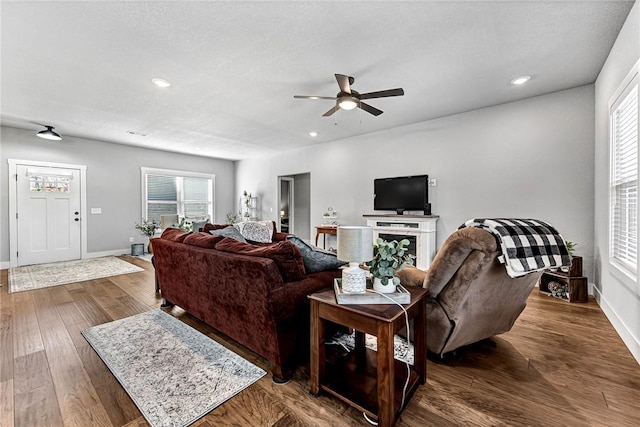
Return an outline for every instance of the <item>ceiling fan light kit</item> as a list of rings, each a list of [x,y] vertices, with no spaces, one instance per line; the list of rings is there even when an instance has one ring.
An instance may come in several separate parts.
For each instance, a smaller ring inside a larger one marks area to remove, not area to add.
[[[325,117],[334,114],[338,109],[349,110],[359,108],[375,116],[382,115],[383,111],[376,108],[363,102],[362,99],[369,99],[398,96],[404,96],[404,90],[400,88],[372,92],[361,94],[350,87],[355,81],[354,77],[339,74],[335,74],[336,79],[341,91],[334,97],[298,95],[293,96],[297,99],[311,99],[315,100],[319,99],[336,101],[336,105],[324,114]]]
[[[339,107],[344,110],[351,110],[357,107],[358,106],[358,102],[355,98],[348,96],[350,97],[345,97],[341,98],[338,102]]]
[[[35,135],[43,139],[59,141],[62,139],[60,135],[53,131],[54,127],[45,125],[42,125],[47,128],[45,130],[40,131]]]

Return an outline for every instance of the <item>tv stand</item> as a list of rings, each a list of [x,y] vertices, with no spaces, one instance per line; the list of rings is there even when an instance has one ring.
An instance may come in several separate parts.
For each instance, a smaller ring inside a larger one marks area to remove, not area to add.
[[[436,252],[436,223],[439,216],[435,215],[395,214],[364,214],[368,226],[373,227],[374,240],[381,236],[390,236],[385,240],[398,240],[404,238],[410,239],[411,243],[412,254],[416,256],[415,263],[416,267],[423,270],[428,269]]]

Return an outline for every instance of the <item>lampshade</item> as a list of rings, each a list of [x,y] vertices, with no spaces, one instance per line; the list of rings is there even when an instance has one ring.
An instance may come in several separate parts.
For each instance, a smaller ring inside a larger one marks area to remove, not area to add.
[[[373,228],[368,226],[339,226],[337,230],[337,256],[340,260],[352,262],[365,262],[373,259]]]
[[[62,139],[60,135],[53,131],[54,128],[52,126],[48,126],[44,125],[46,128],[46,130],[39,131],[37,134],[38,137],[45,139],[58,141]]]
[[[352,97],[342,97],[338,102],[339,107],[344,110],[351,110],[357,107],[358,103],[356,99]]]
[[[359,263],[373,259],[373,231],[372,227],[364,226],[339,226],[337,229],[337,255],[338,259],[349,262],[349,266],[342,271],[342,291],[348,293],[362,293],[366,292],[366,272],[359,267]]]

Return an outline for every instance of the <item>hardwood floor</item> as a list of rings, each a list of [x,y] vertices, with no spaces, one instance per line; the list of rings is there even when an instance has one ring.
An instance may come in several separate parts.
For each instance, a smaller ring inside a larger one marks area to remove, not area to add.
[[[524,311],[511,332],[493,338],[494,347],[486,343],[472,346],[445,363],[428,362],[427,383],[418,389],[395,425],[403,427],[432,426],[640,426],[640,368],[594,301],[584,304],[571,304],[538,294],[535,288]],[[0,427],[65,426],[146,426],[146,422],[126,393],[79,333],[86,328],[156,308],[160,305],[160,297],[154,293],[154,279],[151,264],[138,259],[123,258],[146,269],[142,272],[38,290],[7,294],[7,270],[0,272]],[[198,426],[369,426],[358,411],[325,394],[313,398],[309,393],[308,367],[302,366],[295,373],[293,381],[285,385],[276,385],[266,376],[194,424]],[[170,313],[268,371],[265,360],[222,336],[178,308],[173,308]]]

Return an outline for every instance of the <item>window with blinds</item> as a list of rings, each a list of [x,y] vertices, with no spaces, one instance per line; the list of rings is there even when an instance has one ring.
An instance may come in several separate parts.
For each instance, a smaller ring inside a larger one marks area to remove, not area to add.
[[[637,272],[638,228],[638,125],[639,121],[638,102],[638,80],[636,76],[612,105],[610,116],[611,132],[611,205],[610,227],[611,237],[610,243],[612,260],[617,264],[635,276]]]
[[[160,225],[162,215],[177,215],[190,220],[213,219],[213,186],[214,176],[181,172],[142,168],[143,178],[143,191],[145,195],[144,210],[145,218],[154,220]]]

